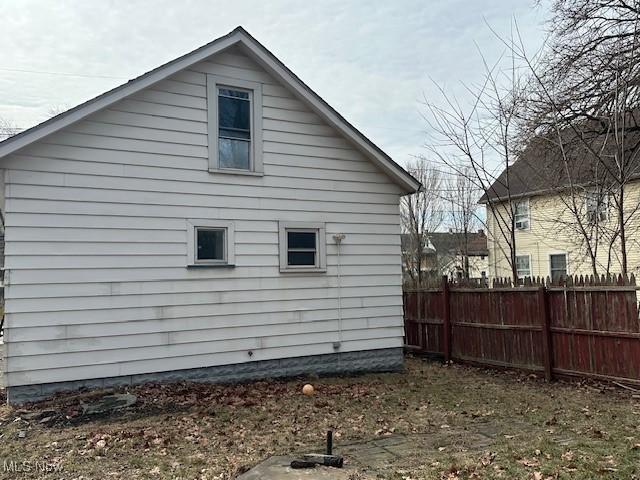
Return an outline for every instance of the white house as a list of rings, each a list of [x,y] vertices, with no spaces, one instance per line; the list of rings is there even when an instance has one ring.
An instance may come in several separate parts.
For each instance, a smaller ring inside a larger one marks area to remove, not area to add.
[[[352,126],[241,27],[227,35],[20,134],[0,143],[1,205],[5,221],[5,380],[9,402],[19,402],[82,386],[98,387],[177,378],[229,381],[306,373],[396,369],[402,366],[402,311],[399,197],[416,191],[420,184]]]

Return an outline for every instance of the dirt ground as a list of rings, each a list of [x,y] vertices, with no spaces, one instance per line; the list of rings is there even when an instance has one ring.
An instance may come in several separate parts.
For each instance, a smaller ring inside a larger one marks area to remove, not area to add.
[[[270,455],[322,451],[325,431],[335,429],[335,448],[357,472],[353,479],[538,479],[640,478],[640,396],[629,390],[592,383],[551,383],[517,373],[494,372],[407,357],[407,372],[342,378],[300,379],[289,381],[267,381],[231,386],[201,384],[147,385],[127,389],[138,398],[134,406],[107,416],[81,414],[80,404],[100,396],[100,392],[61,396],[51,401],[19,408],[0,407],[0,478],[93,479],[231,479]],[[315,396],[302,396],[301,385],[310,381],[317,387]]]

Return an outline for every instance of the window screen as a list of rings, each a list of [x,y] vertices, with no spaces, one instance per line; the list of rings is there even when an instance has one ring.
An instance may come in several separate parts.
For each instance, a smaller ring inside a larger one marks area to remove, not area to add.
[[[251,136],[251,103],[250,92],[225,88],[218,88],[218,130],[219,168],[228,168],[249,170],[251,162],[250,156]]]

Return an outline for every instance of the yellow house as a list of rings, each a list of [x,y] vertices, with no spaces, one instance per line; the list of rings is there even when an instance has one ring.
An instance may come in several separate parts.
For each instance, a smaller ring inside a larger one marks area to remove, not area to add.
[[[541,147],[539,143],[527,148],[513,164],[503,172],[480,200],[486,207],[489,260],[489,278],[511,277],[510,246],[510,224],[513,219],[517,277],[540,276],[555,278],[568,275],[592,275],[595,271],[599,274],[620,273],[622,263],[617,214],[614,199],[617,192],[605,175],[598,175],[598,164],[582,151],[568,159],[566,152],[560,157],[557,148]],[[639,274],[640,270],[640,179],[625,184],[624,208],[626,220],[627,273]]]

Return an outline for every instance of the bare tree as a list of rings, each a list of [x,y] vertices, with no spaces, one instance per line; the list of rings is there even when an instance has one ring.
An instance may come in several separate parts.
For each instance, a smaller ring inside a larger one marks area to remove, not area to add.
[[[530,71],[531,87],[522,117],[522,137],[543,139],[556,150],[561,169],[556,177],[558,183],[555,187],[572,219],[566,226],[572,228],[590,259],[593,273],[609,272],[615,259],[624,275],[628,272],[628,245],[630,235],[640,230],[638,219],[640,204],[639,200],[629,198],[628,185],[640,176],[640,64],[638,54],[640,15],[640,3],[621,0],[553,0],[552,13],[548,23],[550,32],[549,43],[539,61],[531,60],[521,42],[504,41],[513,55],[526,63]],[[613,221],[608,220],[608,210],[614,210]],[[605,248],[606,260],[602,261],[600,253]],[[596,214],[588,210],[595,205]]]
[[[69,110],[70,107],[65,104],[54,104],[49,107],[47,111],[47,115],[49,118],[54,117],[68,110]]]
[[[472,100],[468,108],[464,108],[456,98],[452,97],[441,87],[437,87],[440,94],[440,102],[429,98],[425,101],[427,112],[425,117],[433,137],[427,147],[437,159],[451,171],[468,179],[472,185],[483,193],[487,208],[488,231],[494,235],[493,240],[508,262],[514,282],[518,280],[516,260],[516,218],[518,203],[512,194],[512,182],[522,180],[512,178],[509,167],[515,159],[520,147],[517,131],[517,121],[526,88],[525,79],[513,62],[506,68],[502,68],[505,59],[501,58],[491,67],[483,58],[485,73],[483,84],[475,88],[466,86]]]
[[[0,116],[0,142],[14,135],[20,131],[20,129],[16,127],[14,123],[11,121]]]
[[[442,201],[440,197],[440,191],[442,184],[442,177],[439,171],[432,166],[425,158],[419,158],[407,166],[407,170],[422,184],[422,189],[414,194],[402,197],[401,206],[401,216],[402,228],[406,235],[407,241],[405,245],[403,255],[404,267],[409,276],[416,287],[422,286],[426,279],[425,272],[426,262],[428,255],[428,240],[426,234],[437,230],[442,224],[444,217],[444,211]]]
[[[445,198],[449,206],[448,221],[455,233],[455,244],[456,254],[460,256],[464,279],[470,278],[470,266],[469,249],[471,234],[476,231],[481,223],[478,214],[478,203],[481,193],[473,180],[474,175],[470,167],[463,167],[460,173],[449,176],[446,182],[446,193]]]

